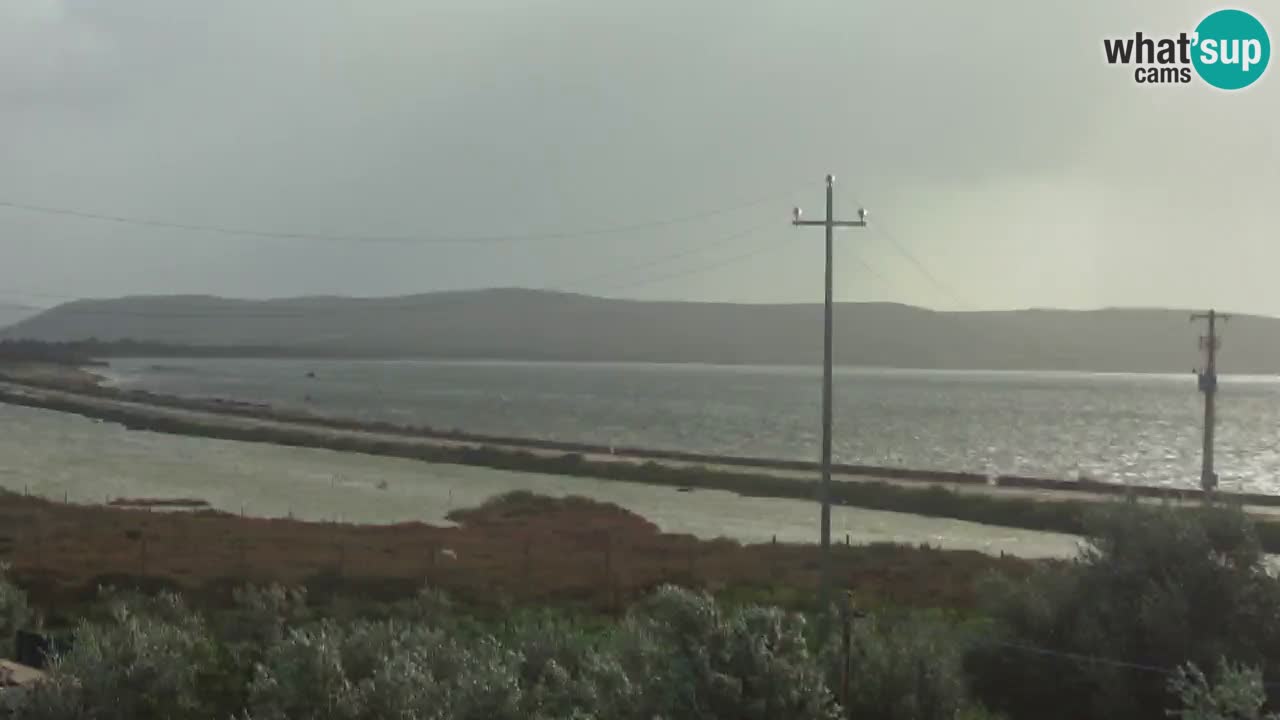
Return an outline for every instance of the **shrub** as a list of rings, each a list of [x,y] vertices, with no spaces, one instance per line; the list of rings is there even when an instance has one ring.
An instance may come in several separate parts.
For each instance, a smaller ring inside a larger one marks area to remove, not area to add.
[[[199,678],[214,665],[214,649],[201,620],[184,609],[177,597],[167,595],[139,608],[117,598],[110,602],[111,619],[103,623],[82,622],[78,625],[72,650],[51,660],[49,680],[6,695],[12,717],[30,720],[62,720],[82,717],[97,720],[135,720],[208,717],[210,709],[202,702]]]
[[[618,651],[622,664],[634,682],[644,683],[630,717],[732,718],[835,718],[840,714],[826,685],[821,664],[805,642],[805,619],[773,608],[749,606],[724,614],[708,596],[668,587],[660,590],[633,610],[623,626]]]
[[[326,622],[307,628],[292,631],[282,643],[270,649],[251,686],[249,705],[254,718],[321,718],[361,720],[391,717],[481,719],[518,718],[520,694],[515,658],[487,637],[463,644],[439,631],[414,628],[392,622],[357,622],[345,628]]]
[[[342,666],[340,630],[326,623],[307,630],[294,630],[279,644],[269,649],[249,689],[249,705],[255,718],[267,720],[274,718],[357,718],[359,714],[355,691]]]
[[[848,717],[860,720],[951,720],[967,706],[967,691],[963,667],[963,644],[957,629],[941,620],[925,616],[916,616],[890,620],[873,616],[853,622],[850,646],[850,692],[844,706]],[[840,649],[834,642],[827,650],[829,685],[837,689],[841,687]]]
[[[597,717],[627,717],[634,699],[636,687],[623,669],[615,653],[599,648],[611,636],[606,632],[595,630],[582,622],[559,614],[544,611],[517,615],[499,640],[518,657],[517,674],[523,690],[522,706],[525,717],[567,718],[575,715]]]
[[[995,581],[987,585],[984,605],[994,620],[989,635],[977,644],[967,661],[978,694],[991,706],[1017,716],[1070,719],[1095,717],[1159,718],[1172,701],[1161,673],[1189,662],[1207,668],[1223,656],[1271,671],[1280,665],[1280,585],[1267,575],[1259,548],[1246,517],[1239,509],[1209,507],[1192,511],[1178,511],[1121,502],[1090,518],[1089,545],[1075,562],[1038,572],[1023,582]]]
[[[250,644],[260,648],[278,643],[283,640],[287,627],[304,621],[308,616],[306,588],[286,588],[277,584],[264,587],[248,586],[233,590],[234,608],[221,628],[221,637],[228,642]]]
[[[28,605],[26,594],[8,579],[8,565],[0,563],[0,640],[3,644],[0,648],[0,657],[8,657],[14,649],[12,644],[16,631],[23,628],[31,619],[32,614]]]
[[[1212,685],[1204,674],[1193,664],[1180,667],[1177,674],[1169,682],[1170,692],[1178,698],[1181,708],[1168,714],[1180,720],[1280,720],[1280,715],[1270,714],[1263,716],[1262,709],[1265,699],[1261,671],[1220,662],[1217,683]]]

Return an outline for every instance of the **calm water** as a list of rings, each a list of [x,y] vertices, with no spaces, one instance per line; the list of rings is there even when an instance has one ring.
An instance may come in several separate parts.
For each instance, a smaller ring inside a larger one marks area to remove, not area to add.
[[[203,360],[113,360],[111,372],[121,384],[164,392],[254,400],[336,414],[499,434],[816,460],[819,440],[820,378],[817,369],[613,364],[391,361]],[[905,467],[1075,477],[1081,474],[1118,482],[1195,486],[1199,476],[1201,407],[1194,376],[908,371],[841,369],[836,375],[834,456],[840,461]],[[1280,493],[1280,383],[1274,378],[1223,378],[1220,394],[1217,463],[1225,488]]]
[[[475,505],[492,496],[520,488],[551,496],[576,494],[614,503],[648,518],[664,530],[706,538],[727,537],[746,542],[766,542],[775,534],[781,542],[815,542],[818,513],[816,503],[750,498],[715,491],[684,493],[658,487],[428,463],[356,454],[130,431],[120,426],[54,412],[0,405],[0,487],[74,502],[99,503],[113,497],[199,497],[219,509],[262,516],[293,516],[306,519],[382,523],[416,520],[440,524],[451,509]],[[836,507],[832,515],[833,536],[859,543],[886,541],[1016,554],[1026,557],[1067,556],[1075,553],[1079,540],[1070,536],[993,527],[902,514]]]

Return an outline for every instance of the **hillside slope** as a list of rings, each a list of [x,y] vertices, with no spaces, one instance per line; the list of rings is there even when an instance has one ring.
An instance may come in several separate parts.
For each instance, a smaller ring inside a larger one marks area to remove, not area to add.
[[[0,328],[5,328],[13,325],[39,313],[39,309],[25,305],[10,303],[0,303]]]
[[[776,364],[814,364],[821,361],[822,306],[628,301],[543,291],[500,289],[373,299],[321,297],[252,301],[196,296],[135,297],[67,303],[0,331],[0,337],[61,341],[94,338],[105,341],[128,339],[185,345],[270,347],[323,356],[425,357]],[[1164,309],[1046,310],[942,312],[886,303],[843,303],[836,309],[836,359],[839,364],[924,368],[1189,372],[1198,362],[1197,335],[1203,328],[1189,323],[1187,311]],[[1280,318],[1237,315],[1226,328],[1221,367],[1224,372],[1280,373]]]

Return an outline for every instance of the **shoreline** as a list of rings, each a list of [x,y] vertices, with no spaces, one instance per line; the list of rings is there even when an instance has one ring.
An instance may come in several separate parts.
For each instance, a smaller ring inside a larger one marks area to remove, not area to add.
[[[286,420],[287,414],[217,402],[159,396],[143,391],[123,391],[95,386],[89,393],[15,381],[10,377],[0,382],[0,402],[67,413],[120,424],[129,429],[403,458],[435,463],[465,465],[520,472],[530,472],[696,490],[723,490],[745,496],[815,501],[817,484],[806,463],[778,461],[771,467],[717,462],[718,457],[681,453],[675,455],[697,458],[659,461],[642,456],[558,451],[554,443],[507,445],[485,442],[472,435],[457,433],[431,435],[373,430],[370,425],[335,419]],[[833,476],[832,501],[839,505],[972,522],[992,526],[1080,535],[1087,530],[1086,516],[1099,505],[1145,494],[1124,486],[1109,486],[1106,491],[1092,492],[1076,484],[1069,493],[1054,489],[915,478],[889,478],[837,472]],[[1280,552],[1280,519],[1268,518],[1265,512],[1255,516],[1260,539],[1269,552]],[[1201,498],[1199,492],[1167,493],[1141,499],[1181,505]],[[1222,495],[1216,498],[1249,506],[1249,496]],[[1280,496],[1263,496],[1255,506],[1280,504]],[[165,402],[146,402],[159,397]]]

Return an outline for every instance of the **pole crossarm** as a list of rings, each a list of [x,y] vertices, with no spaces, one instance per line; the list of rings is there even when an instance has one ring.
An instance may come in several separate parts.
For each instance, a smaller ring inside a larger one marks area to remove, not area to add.
[[[852,221],[833,221],[829,223],[827,221],[809,220],[796,220],[791,223],[795,226],[813,226],[824,227],[829,224],[833,227],[866,227],[868,223],[864,220]]]

